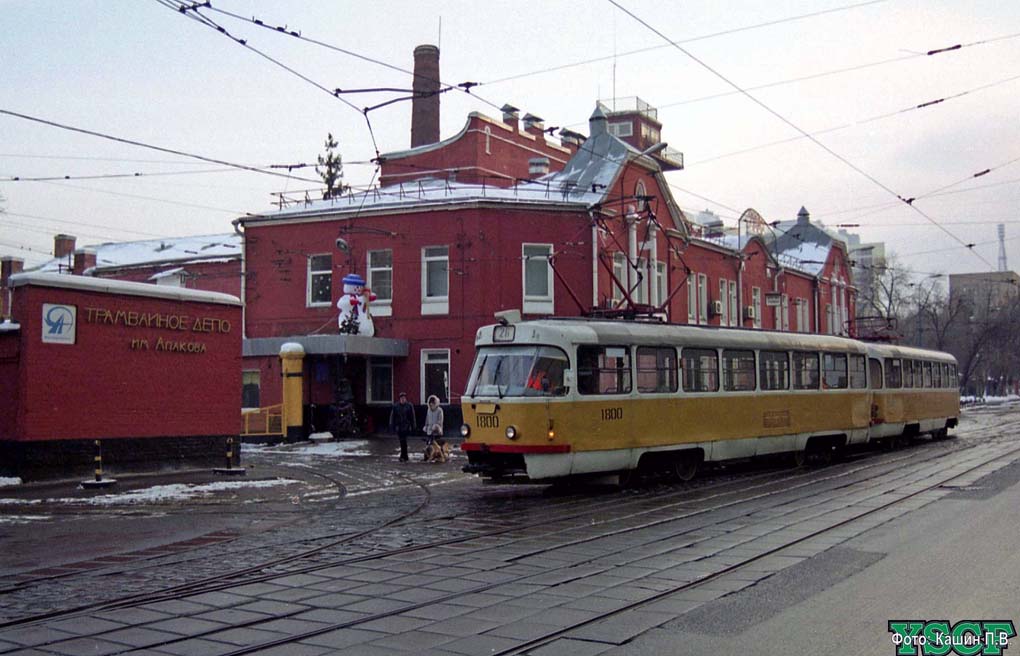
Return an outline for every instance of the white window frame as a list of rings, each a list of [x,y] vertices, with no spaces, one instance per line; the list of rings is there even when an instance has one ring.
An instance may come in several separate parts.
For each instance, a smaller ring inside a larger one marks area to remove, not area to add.
[[[653,304],[657,307],[662,306],[667,296],[668,284],[666,272],[666,263],[662,261],[657,261],[655,267],[655,301]]]
[[[719,280],[719,302],[720,306],[719,325],[723,327],[729,325],[729,314],[728,291],[728,281],[721,278]]]
[[[698,274],[698,301],[699,305],[698,312],[698,323],[703,325],[708,323],[708,278],[706,274]]]
[[[377,249],[366,252],[366,264],[367,286],[376,294],[374,276],[376,271],[390,271],[390,292],[391,296],[387,299],[379,298],[371,302],[370,309],[371,314],[375,316],[392,316],[393,270],[393,249]],[[390,252],[390,265],[385,267],[383,266],[372,266],[372,254],[382,252]]]
[[[522,295],[523,301],[522,312],[526,314],[554,314],[554,275],[549,260],[553,253],[553,244],[547,243],[522,243],[521,249],[522,267],[521,273],[522,277]],[[528,296],[527,291],[527,276],[529,259],[537,259],[543,257],[539,255],[526,255],[527,248],[536,249],[541,248],[546,250],[545,256],[546,266],[546,275],[548,294],[539,296]]]
[[[421,250],[421,315],[442,315],[449,314],[450,262],[448,245],[424,246]],[[428,282],[428,263],[446,261],[446,282],[447,292],[445,296],[427,296]],[[426,256],[427,251],[436,248],[446,248],[446,256]]]
[[[617,281],[611,281],[612,288],[611,299],[615,303],[623,300],[623,293],[620,287],[628,287],[628,280],[627,271],[628,267],[625,253],[618,251],[613,254],[613,274]]]
[[[760,287],[752,287],[752,305],[754,313],[753,326],[756,329],[761,329],[762,325],[761,321],[762,305],[762,291]]]
[[[420,354],[420,399],[423,404],[427,402],[426,381],[425,370],[429,355],[444,354],[447,367],[446,384],[446,393],[447,403],[452,403],[451,391],[453,387],[451,379],[452,365],[450,357],[450,349],[421,349]]]
[[[369,404],[387,405],[392,404],[394,400],[393,396],[394,370],[392,358],[372,356],[367,358],[365,371],[366,379],[366,402]],[[378,365],[385,360],[390,372],[389,398],[375,398],[372,394],[373,386],[372,373],[374,365]]]
[[[491,142],[492,132],[490,127],[486,126],[484,129],[484,142],[485,152],[487,155],[491,155]]]
[[[729,299],[730,321],[730,326],[735,327],[739,327],[742,322],[742,318],[740,314],[740,309],[738,305],[737,282],[731,280],[729,283]]]
[[[332,303],[332,255],[329,253],[319,253],[317,254],[310,254],[307,256],[306,273],[306,307],[330,307]],[[312,302],[313,276],[318,276],[320,275],[328,275],[330,279],[330,299],[325,301]],[[323,269],[312,269],[313,258],[324,257],[329,258],[330,266],[329,270]]]
[[[781,297],[782,331],[790,331],[789,308],[789,298],[787,294],[783,294]]]
[[[686,281],[688,288],[687,292],[688,310],[688,324],[693,325],[697,323],[698,288],[697,279],[697,274],[693,272],[688,272]]]
[[[617,122],[612,122],[608,123],[608,133],[619,138],[629,137],[633,136],[633,121],[619,121]]]

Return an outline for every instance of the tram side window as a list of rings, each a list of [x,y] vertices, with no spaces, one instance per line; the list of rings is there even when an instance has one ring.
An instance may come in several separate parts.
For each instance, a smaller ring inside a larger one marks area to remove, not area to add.
[[[880,360],[873,358],[869,358],[868,362],[869,368],[869,384],[871,389],[883,389],[883,368],[882,363]]]
[[[921,361],[917,360],[913,360],[914,378],[914,388],[923,388],[924,386],[923,366]]]
[[[886,370],[886,377],[885,379],[887,388],[901,388],[903,380],[901,359],[890,359],[885,362]]]
[[[722,364],[724,389],[728,391],[754,391],[756,386],[755,381],[755,359],[753,351],[737,350],[724,350]]]
[[[853,354],[849,356],[849,379],[850,387],[854,389],[863,389],[867,387],[866,356]]]
[[[789,355],[785,352],[760,351],[759,356],[760,386],[762,390],[772,391],[789,389],[790,377]]]
[[[942,375],[942,367],[940,363],[932,363],[932,375],[933,379],[932,386],[935,388],[940,388],[943,386]]]
[[[913,361],[906,359],[902,360],[903,366],[903,372],[902,376],[904,388],[913,388],[914,386]]]
[[[847,356],[844,354],[823,353],[823,384],[826,389],[845,389],[847,386]]]
[[[682,353],[683,371],[683,387],[685,392],[714,392],[719,390],[718,355],[714,349],[684,349]]]
[[[819,388],[819,359],[817,353],[795,352],[792,355],[793,367],[793,385],[794,389],[801,390],[809,389],[816,390]]]
[[[638,391],[642,393],[659,393],[676,392],[678,388],[676,350],[671,347],[638,347],[637,352],[637,383]]]
[[[954,386],[951,376],[951,365],[947,364],[942,364],[943,386],[947,388],[950,388]]]
[[[925,388],[932,388],[933,384],[932,364],[929,362],[923,362],[923,384]]]
[[[622,394],[629,393],[631,389],[630,355],[627,347],[617,346],[578,346],[578,389],[580,394]]]
[[[958,376],[958,370],[957,365],[953,364],[950,367],[950,379],[953,387],[959,387]]]

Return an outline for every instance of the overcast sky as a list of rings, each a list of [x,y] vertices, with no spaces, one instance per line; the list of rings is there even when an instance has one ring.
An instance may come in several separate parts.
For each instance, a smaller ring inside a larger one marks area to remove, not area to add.
[[[440,44],[443,82],[479,82],[472,95],[451,91],[442,96],[441,137],[455,135],[471,110],[499,118],[498,107],[508,102],[555,125],[585,132],[597,99],[638,96],[659,109],[663,140],[686,155],[687,169],[666,175],[684,210],[710,209],[732,222],[744,208],[755,207],[768,221],[792,219],[802,205],[826,224],[855,223],[863,241],[885,241],[905,265],[925,274],[994,270],[998,253],[996,223],[1005,223],[1010,268],[1020,270],[1020,93],[1020,3],[1001,0],[813,0],[656,2],[645,0],[528,3],[451,1],[303,2],[280,0],[214,0],[212,7],[293,31],[380,64],[294,38],[209,9],[202,13],[251,46],[325,88],[409,87],[412,53],[418,43]],[[216,31],[153,0],[0,0],[3,30],[0,109],[251,167],[315,162],[328,131],[340,139],[347,183],[366,186],[373,179],[375,150],[363,114]],[[230,221],[243,213],[270,210],[273,192],[313,188],[310,182],[241,171],[71,132],[0,113],[0,188],[6,213],[0,216],[0,253],[24,257],[28,267],[49,258],[54,232],[75,234],[79,244],[231,231]],[[388,152],[409,147],[410,103],[402,102],[368,113],[379,151]],[[74,177],[136,173],[142,177],[11,182],[11,177]],[[383,93],[346,96],[356,108],[380,103],[397,96]],[[723,79],[749,90],[761,104],[737,92]],[[959,44],[965,47],[933,55],[925,53]],[[892,194],[916,199],[912,210]],[[799,127],[830,149],[801,137]],[[315,179],[312,168],[292,174]]]

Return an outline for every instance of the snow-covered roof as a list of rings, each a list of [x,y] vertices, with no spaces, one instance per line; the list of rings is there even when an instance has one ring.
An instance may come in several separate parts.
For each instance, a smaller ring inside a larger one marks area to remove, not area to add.
[[[276,211],[241,218],[241,223],[322,215],[338,215],[397,209],[423,209],[432,206],[448,206],[452,204],[475,204],[480,202],[515,203],[585,209],[604,201],[608,192],[628,161],[639,158],[641,153],[630,145],[608,133],[606,117],[597,107],[590,120],[590,136],[566,164],[564,169],[533,180],[520,181],[510,187],[495,187],[490,185],[461,183],[435,179],[422,179],[349,194],[336,198],[306,201]],[[655,167],[654,160],[648,156],[649,167]]]
[[[170,277],[181,273],[186,270],[182,267],[178,267],[166,270],[165,270],[152,275],[147,279],[152,281],[156,281]]]
[[[242,237],[235,233],[176,237],[137,241],[105,243],[86,247],[96,254],[96,269],[132,267],[174,263],[184,263],[202,261],[240,259],[242,251]],[[42,272],[58,272],[67,269],[67,258],[56,258],[32,270]]]
[[[834,243],[840,240],[823,226],[810,221],[810,216],[806,209],[802,207],[795,221],[780,221],[775,228],[776,235],[775,246],[780,264],[816,276],[820,275],[828,258]]]
[[[228,294],[175,287],[161,286],[146,283],[132,282],[103,278],[33,271],[12,275],[9,283],[12,288],[29,285],[136,296],[240,306],[240,298]]]

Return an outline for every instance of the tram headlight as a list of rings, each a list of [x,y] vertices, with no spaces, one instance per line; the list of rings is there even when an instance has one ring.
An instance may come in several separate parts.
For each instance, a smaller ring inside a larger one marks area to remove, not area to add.
[[[517,428],[511,425],[507,427],[505,431],[505,435],[508,439],[513,440],[518,437],[518,433]]]
[[[468,438],[471,432],[470,426],[465,423],[460,426],[460,435],[464,438]]]

